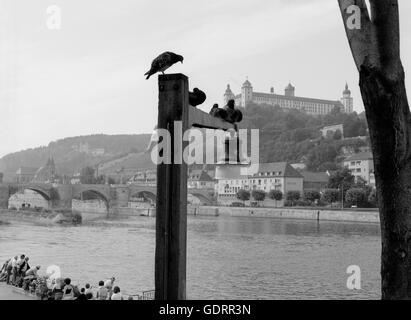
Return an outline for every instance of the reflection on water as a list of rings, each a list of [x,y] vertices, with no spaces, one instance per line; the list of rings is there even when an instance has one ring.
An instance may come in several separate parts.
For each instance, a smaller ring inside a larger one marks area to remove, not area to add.
[[[379,269],[380,259],[380,238],[379,225],[255,218],[205,217],[188,217],[188,248],[187,287],[188,297],[194,299],[372,299],[379,299],[380,283]],[[155,224],[153,218],[138,217],[128,220],[108,220],[95,222],[76,227],[48,227],[17,223],[0,226],[0,258],[4,260],[17,253],[26,253],[30,255],[32,264],[40,264],[45,267],[52,264],[60,265],[64,276],[69,276],[81,284],[88,282],[96,285],[98,281],[115,275],[124,292],[130,294],[152,289],[154,285]],[[347,275],[346,268],[350,265],[357,265],[361,268],[362,290],[351,291],[346,288]]]

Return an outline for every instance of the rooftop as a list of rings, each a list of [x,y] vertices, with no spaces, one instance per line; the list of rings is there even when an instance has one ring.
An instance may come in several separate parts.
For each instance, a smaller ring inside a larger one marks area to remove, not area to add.
[[[325,172],[316,172],[304,171],[300,171],[300,173],[303,177],[304,178],[304,182],[313,182],[324,183],[328,183],[329,179],[329,175]]]
[[[352,161],[369,160],[373,160],[373,156],[371,152],[360,152],[347,157],[344,161],[345,162]]]
[[[296,101],[310,102],[317,103],[331,104],[340,106],[342,105],[340,101],[334,100],[329,100],[312,98],[293,96],[288,96],[275,94],[271,93],[267,93],[253,92],[253,96],[255,97],[272,98],[276,98],[285,100]]]

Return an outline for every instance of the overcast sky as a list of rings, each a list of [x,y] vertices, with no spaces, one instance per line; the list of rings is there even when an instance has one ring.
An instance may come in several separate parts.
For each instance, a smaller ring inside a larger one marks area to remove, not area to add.
[[[43,145],[60,138],[100,133],[111,134],[151,133],[157,119],[157,89],[156,76],[147,81],[142,77],[155,56],[168,49],[185,56],[184,64],[173,67],[169,72],[180,72],[189,76],[191,87],[197,86],[205,91],[208,97],[201,109],[208,110],[214,102],[221,103],[227,83],[237,94],[247,75],[255,91],[268,92],[271,85],[281,95],[289,80],[296,88],[296,95],[336,100],[340,99],[346,80],[353,91],[355,110],[361,112],[363,108],[358,87],[358,77],[347,42],[336,0],[185,0],[163,1],[141,0],[67,0],[63,1],[29,0],[0,0],[0,157],[11,152]],[[411,65],[411,1],[400,1],[403,63],[407,74]],[[60,30],[48,30],[46,9],[51,5],[57,5],[61,8],[62,25]]]

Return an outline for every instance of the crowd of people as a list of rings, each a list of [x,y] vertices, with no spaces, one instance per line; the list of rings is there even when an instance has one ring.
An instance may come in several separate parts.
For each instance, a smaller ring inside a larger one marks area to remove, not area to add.
[[[44,300],[124,300],[119,286],[114,286],[115,276],[105,281],[101,280],[96,288],[93,288],[88,282],[83,288],[72,284],[70,278],[51,278],[51,276],[41,276],[37,274],[41,266],[30,267],[29,262],[29,257],[22,253],[20,256],[15,256],[7,260],[2,266],[0,273],[0,282],[6,282],[6,284],[20,288],[27,292],[31,293]],[[132,300],[132,296],[129,296],[128,300]]]

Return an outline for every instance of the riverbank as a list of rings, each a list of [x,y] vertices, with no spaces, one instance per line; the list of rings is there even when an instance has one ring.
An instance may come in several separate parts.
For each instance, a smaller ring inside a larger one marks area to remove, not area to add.
[[[39,212],[32,210],[22,210],[0,209],[0,219],[3,223],[7,223],[10,221],[21,221],[34,222],[44,224],[81,224],[82,220],[82,216],[80,212],[69,210],[60,210],[43,212]]]
[[[15,288],[13,287],[4,283],[0,283],[0,300],[37,300],[35,296],[28,294],[24,293],[23,289]]]
[[[329,210],[321,208],[318,209],[314,208],[310,209],[300,208],[263,208],[233,207],[211,206],[188,206],[188,215],[211,216],[251,217],[268,218],[276,218],[297,219],[306,220],[329,221],[354,222],[373,223],[379,223],[380,221],[378,211],[344,210]]]

